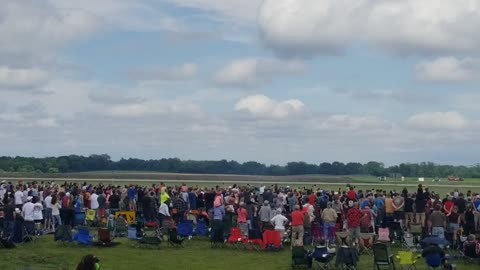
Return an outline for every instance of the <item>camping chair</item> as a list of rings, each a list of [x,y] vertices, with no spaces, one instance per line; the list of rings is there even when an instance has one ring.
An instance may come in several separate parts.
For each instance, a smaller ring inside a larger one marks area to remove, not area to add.
[[[86,212],[85,219],[86,224],[90,226],[96,226],[96,211],[92,209],[88,209]]]
[[[268,248],[275,251],[278,251],[282,249],[282,244],[281,237],[279,232],[275,230],[265,230],[262,237],[264,246],[266,248]]]
[[[382,266],[383,267],[387,267],[391,270],[395,270],[394,260],[393,259],[393,255],[389,253],[388,246],[385,244],[381,243],[377,243],[373,245],[374,261],[374,268],[375,266],[377,270],[380,270]]]
[[[230,235],[228,239],[227,238],[227,243],[238,249],[243,248],[245,248],[244,242],[245,242],[244,236],[241,233],[241,232],[240,228],[236,227],[232,227],[231,229],[230,227]]]
[[[212,230],[211,239],[210,238],[211,246],[212,248],[225,247],[226,245],[224,239],[224,232],[223,228],[216,228]]]
[[[410,233],[405,233],[403,236],[402,247],[404,250],[411,251],[415,252],[416,251],[416,247],[414,235]]]
[[[208,231],[207,226],[205,221],[197,220],[196,228],[195,229],[194,234],[198,236],[208,236]]]
[[[350,243],[351,245],[351,238],[349,232],[336,232],[335,234],[337,239],[338,245],[339,246],[340,246],[344,245],[349,246]]]
[[[443,258],[437,253],[432,253],[425,257],[425,261],[427,265],[428,269],[440,269],[441,265],[442,267],[442,262]]]
[[[187,237],[191,238],[193,235],[193,221],[189,220],[184,220],[178,224],[177,229],[178,235],[182,236],[183,237]]]
[[[123,217],[119,217],[114,220],[114,226],[113,233],[115,237],[119,237],[126,236],[128,233],[128,229],[127,227],[128,225],[126,221]]]
[[[61,241],[62,243],[69,242],[73,242],[72,229],[69,225],[60,225],[56,230],[54,236],[54,241]]]
[[[302,267],[311,268],[312,264],[312,259],[309,255],[307,250],[303,247],[299,246],[295,246],[293,247],[292,248],[292,268]]]
[[[75,212],[74,219],[74,225],[77,226],[81,226],[85,224],[86,214],[85,212]]]
[[[32,222],[26,221],[23,223],[22,230],[22,241],[23,243],[30,242],[34,242],[37,238],[36,230],[35,229],[35,224]]]
[[[170,228],[168,232],[168,244],[173,247],[177,246],[178,247],[184,247],[183,244],[183,242],[185,238],[181,236],[178,232],[176,228]]]
[[[379,228],[378,231],[378,236],[377,241],[379,242],[390,243],[391,239],[390,238],[390,230],[387,226],[386,228]]]
[[[314,251],[311,255],[312,258],[320,270],[326,270],[333,269],[333,267],[331,263],[334,257],[335,257],[335,253],[330,253],[328,250],[327,246],[317,246]]]
[[[79,227],[77,233],[73,236],[73,240],[76,241],[81,244],[86,245],[91,245],[95,236],[96,235],[90,235],[89,230],[88,228],[84,227]]]
[[[99,228],[97,232],[98,243],[103,246],[111,246],[113,242],[111,241],[113,241],[112,237],[111,232],[108,228]]]
[[[397,256],[396,256],[399,261],[399,263],[403,270],[404,269],[416,269],[416,261],[417,263],[416,257],[412,251],[399,251]]]
[[[262,249],[264,246],[264,245],[261,232],[259,229],[250,229],[248,233],[248,238],[246,241],[248,244],[249,249],[254,249],[258,251]]]
[[[360,234],[360,240],[361,254],[365,254],[372,255],[372,250],[375,238],[375,235],[371,233],[364,233]]]
[[[335,266],[339,269],[346,270],[355,270],[357,266],[359,259],[357,251],[355,248],[344,245],[340,246],[337,253]]]

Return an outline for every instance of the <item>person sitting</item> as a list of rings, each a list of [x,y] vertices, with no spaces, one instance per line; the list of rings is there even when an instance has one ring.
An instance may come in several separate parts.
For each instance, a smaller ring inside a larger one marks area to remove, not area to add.
[[[475,235],[472,234],[468,236],[466,241],[463,244],[463,251],[466,257],[474,258],[478,257],[477,247],[478,243],[476,239]]]

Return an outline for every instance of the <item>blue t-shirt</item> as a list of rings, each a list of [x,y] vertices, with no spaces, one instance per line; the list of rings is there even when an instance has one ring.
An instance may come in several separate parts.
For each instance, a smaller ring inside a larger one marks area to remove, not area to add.
[[[362,209],[363,209],[368,205],[369,201],[367,198],[366,200],[362,201],[361,208]]]
[[[384,204],[384,202],[383,198],[379,197],[378,196],[375,200],[375,201],[377,208],[383,208]]]

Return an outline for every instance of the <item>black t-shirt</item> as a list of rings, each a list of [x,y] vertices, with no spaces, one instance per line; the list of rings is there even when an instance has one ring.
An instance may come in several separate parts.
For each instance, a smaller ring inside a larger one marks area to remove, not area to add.
[[[4,220],[7,221],[14,221],[15,211],[15,206],[13,205],[6,205],[3,210],[4,212]]]
[[[415,204],[416,212],[419,213],[424,213],[425,211],[426,204],[426,200],[424,199],[419,200],[418,197],[416,201],[415,200]]]
[[[414,200],[412,198],[408,197],[405,200],[405,211],[406,213],[410,213],[413,212],[413,208]]]
[[[459,214],[463,214],[465,212],[466,206],[466,201],[462,198],[458,198],[455,203],[455,204],[458,208],[458,212]]]
[[[119,203],[120,199],[118,195],[114,194],[110,196],[109,200],[110,204],[110,208],[113,209],[118,209],[119,207]]]

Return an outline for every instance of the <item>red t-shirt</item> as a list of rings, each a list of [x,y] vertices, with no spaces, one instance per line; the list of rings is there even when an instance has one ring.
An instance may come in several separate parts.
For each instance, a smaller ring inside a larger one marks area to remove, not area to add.
[[[316,198],[315,194],[311,194],[308,199],[309,200],[309,204],[311,205],[315,205],[315,198]]]
[[[454,205],[454,202],[451,200],[447,200],[444,205],[444,208],[448,210],[446,211],[451,211]]]
[[[360,222],[364,214],[362,211],[357,208],[350,208],[352,209],[348,210],[347,217],[347,222],[348,228],[356,228],[360,226]]]
[[[247,221],[247,210],[244,208],[239,208],[237,211],[238,216],[237,221],[237,222],[242,223],[246,223]]]
[[[349,200],[356,200],[356,192],[354,190],[350,190],[347,192],[347,196]]]
[[[299,226],[303,225],[304,214],[300,211],[298,210],[296,210],[291,213],[292,218],[292,226]]]

